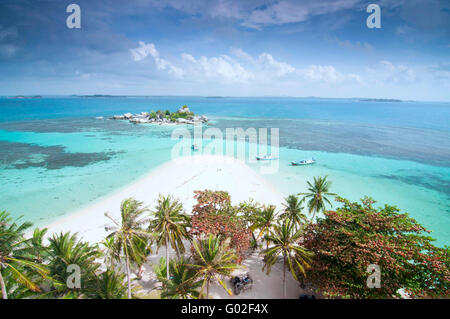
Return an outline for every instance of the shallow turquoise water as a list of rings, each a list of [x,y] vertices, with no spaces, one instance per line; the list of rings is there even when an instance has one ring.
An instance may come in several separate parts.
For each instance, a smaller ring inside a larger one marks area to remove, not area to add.
[[[197,113],[209,115],[213,120],[210,125],[223,130],[228,127],[276,127],[280,129],[280,161],[276,174],[262,175],[285,195],[304,191],[306,179],[327,174],[333,183],[332,191],[352,200],[357,200],[365,195],[370,195],[381,205],[387,203],[395,205],[415,218],[431,230],[439,245],[450,244],[450,178],[449,105],[444,103],[380,103],[349,100],[267,99],[161,98],[112,98],[92,99],[56,98],[33,100],[0,99],[0,209],[6,209],[16,216],[24,215],[26,219],[41,225],[90,203],[127,184],[171,158],[172,146],[178,142],[170,138],[173,128],[150,125],[133,125],[123,121],[95,120],[93,116],[108,115],[129,111],[138,112],[159,108],[174,110],[182,104],[187,104]],[[290,167],[289,161],[313,157],[319,161],[316,165],[305,167]],[[259,174],[262,163],[249,163]]]

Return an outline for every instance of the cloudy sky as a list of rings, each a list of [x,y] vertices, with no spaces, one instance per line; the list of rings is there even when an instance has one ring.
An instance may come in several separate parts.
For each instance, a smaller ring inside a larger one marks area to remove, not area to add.
[[[39,94],[184,95],[223,96],[301,96],[394,98],[435,101],[450,101],[450,2],[445,0],[382,0],[378,1],[346,0],[280,0],[276,1],[258,0],[97,0],[0,0],[0,95]],[[370,29],[366,27],[367,7],[371,2],[381,6],[381,29]],[[81,29],[68,29],[66,8],[71,2],[81,6]]]

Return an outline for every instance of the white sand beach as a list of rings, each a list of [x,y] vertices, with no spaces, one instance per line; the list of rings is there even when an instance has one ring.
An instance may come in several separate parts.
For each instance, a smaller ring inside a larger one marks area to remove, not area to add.
[[[233,204],[251,198],[262,203],[276,205],[279,210],[283,201],[282,195],[260,176],[242,162],[230,157],[203,155],[184,159],[173,160],[153,170],[135,182],[92,204],[49,225],[48,234],[59,232],[78,232],[80,237],[93,243],[102,241],[107,234],[104,227],[111,223],[104,215],[105,211],[118,220],[120,216],[119,206],[122,200],[131,197],[144,202],[149,209],[153,209],[159,194],[170,194],[181,200],[187,213],[190,213],[191,209],[195,202],[193,191],[207,189],[229,191]],[[262,270],[262,257],[255,253],[244,261],[241,269],[237,273],[250,272],[255,282],[254,287],[238,296],[229,296],[225,290],[217,284],[211,287],[211,295],[215,298],[282,298],[282,263],[274,266],[269,277]],[[158,286],[151,265],[157,263],[164,254],[164,248],[150,257],[145,268],[143,279],[137,283],[144,288],[143,293],[148,293]],[[298,282],[288,273],[287,277],[287,298],[297,298],[301,292]]]
[[[154,208],[158,194],[172,195],[181,201],[188,214],[195,203],[194,197],[194,191],[207,189],[228,191],[234,204],[251,198],[262,203],[275,205],[280,208],[283,199],[282,195],[260,176],[242,162],[230,157],[220,156],[202,155],[192,157],[173,160],[156,168],[138,180],[78,211],[61,218],[47,226],[50,234],[56,232],[78,232],[83,239],[94,243],[102,240],[107,234],[104,228],[111,222],[104,214],[106,212],[115,219],[120,219],[120,202],[126,198],[132,197],[143,202],[150,210]]]

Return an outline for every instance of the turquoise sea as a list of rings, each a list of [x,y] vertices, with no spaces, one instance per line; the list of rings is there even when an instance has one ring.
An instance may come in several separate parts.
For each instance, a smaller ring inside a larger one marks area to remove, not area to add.
[[[61,216],[88,204],[129,183],[150,170],[170,159],[172,147],[178,142],[170,138],[174,126],[134,125],[124,121],[96,120],[96,116],[108,116],[130,112],[136,113],[155,109],[167,109],[174,111],[186,103],[196,114],[206,114],[211,120],[208,126],[218,128],[225,132],[225,128],[280,128],[280,159],[278,173],[262,175],[285,195],[302,191],[306,185],[305,178],[327,175],[333,183],[332,191],[353,201],[370,194],[380,205],[392,204],[407,212],[432,231],[431,236],[435,237],[438,245],[450,245],[450,103],[364,101],[357,99],[281,98],[174,97],[56,97],[29,99],[0,98],[0,209],[6,209],[14,216],[21,216],[41,226]],[[311,157],[316,158],[318,162],[315,166],[301,167],[288,166],[291,161]],[[249,163],[258,173],[261,163]]]

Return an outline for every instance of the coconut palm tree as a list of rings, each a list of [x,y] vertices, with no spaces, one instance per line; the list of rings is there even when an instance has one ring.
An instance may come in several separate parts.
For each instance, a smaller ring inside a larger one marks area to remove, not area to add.
[[[283,204],[284,207],[283,212],[280,216],[281,219],[288,219],[292,221],[296,227],[298,227],[304,223],[307,219],[305,215],[302,212],[303,207],[301,206],[301,202],[297,196],[292,194],[285,198],[286,203]]]
[[[50,275],[54,279],[52,294],[60,298],[73,298],[92,297],[92,292],[95,288],[96,282],[96,273],[101,265],[95,261],[97,258],[101,257],[101,253],[97,245],[92,245],[87,242],[82,241],[78,238],[77,233],[72,234],[68,232],[66,233],[54,234],[49,240],[49,247],[47,259]],[[72,273],[68,270],[70,265],[76,265],[80,268],[81,288],[77,287],[73,288],[68,287],[67,282]]]
[[[35,278],[31,278],[30,275],[38,274],[41,278],[46,278],[48,274],[48,270],[45,266],[35,262],[30,250],[30,240],[24,239],[24,232],[33,225],[27,222],[18,224],[18,220],[14,221],[11,219],[6,211],[0,211],[0,279],[1,295],[4,300],[8,298],[7,288],[2,273],[6,272],[20,284],[35,292],[39,292],[40,288],[36,282]]]
[[[127,299],[127,286],[125,283],[125,275],[112,269],[109,269],[99,275],[97,280],[97,284],[95,292],[95,297],[101,299]]]
[[[199,290],[202,285],[202,281],[198,278],[196,270],[190,265],[188,260],[181,256],[180,259],[171,259],[169,263],[170,273],[170,280],[166,280],[166,262],[164,258],[161,258],[159,265],[154,265],[154,270],[157,276],[158,280],[162,282],[162,290],[161,297],[171,299],[195,299],[199,298],[200,294]]]
[[[190,222],[189,216],[184,213],[182,204],[179,200],[175,199],[171,196],[164,196],[160,195],[158,199],[156,208],[152,215],[153,218],[150,222],[148,230],[154,233],[156,237],[156,241],[158,249],[162,246],[165,246],[166,250],[166,271],[167,280],[169,280],[169,245],[176,251],[177,255],[184,253],[185,249],[183,242],[183,239],[189,239],[190,237],[187,228]]]
[[[230,276],[233,271],[239,267],[234,263],[238,258],[233,249],[230,248],[230,240],[228,239],[222,241],[220,237],[210,234],[208,238],[193,241],[193,246],[194,250],[193,255],[193,264],[189,265],[196,271],[198,277],[203,280],[201,292],[202,290],[201,297],[203,294],[206,287],[206,298],[209,299],[209,287],[211,282],[217,279],[222,286],[226,289],[226,287],[221,278]]]
[[[135,239],[135,243],[136,253],[130,255],[132,263],[136,266],[137,270],[136,274],[138,280],[142,280],[143,271],[143,267],[149,255],[153,253],[152,246],[153,241],[151,237],[146,241],[143,241],[139,239]],[[135,256],[139,256],[136,259]]]
[[[288,267],[294,279],[298,280],[297,271],[305,275],[305,268],[309,268],[309,261],[313,254],[298,245],[299,240],[302,235],[301,231],[296,229],[293,223],[286,218],[283,223],[273,225],[270,233],[265,239],[273,245],[262,252],[264,256],[264,263],[263,270],[266,269],[267,274],[269,274],[273,265],[282,257],[283,259],[283,293],[285,299],[286,297],[286,268]]]
[[[44,260],[48,251],[48,247],[43,243],[44,241],[44,237],[48,230],[47,228],[42,229],[36,228],[33,233],[33,235],[30,239],[30,248],[32,253],[35,257],[36,262],[39,263],[43,263]]]
[[[308,187],[308,193],[299,193],[299,195],[303,195],[301,202],[308,201],[307,206],[310,214],[312,214],[311,223],[313,222],[316,213],[322,211],[326,210],[326,203],[332,206],[331,201],[325,196],[335,196],[335,193],[330,193],[329,190],[331,186],[331,182],[327,180],[327,176],[323,177],[314,177],[314,183],[307,181]]]
[[[137,244],[143,241],[146,246],[151,234],[142,228],[148,221],[148,219],[142,215],[149,209],[143,207],[143,203],[132,198],[129,198],[122,201],[120,208],[121,214],[121,220],[117,221],[107,214],[106,212],[105,215],[112,220],[115,226],[105,228],[107,231],[112,230],[114,231],[108,235],[107,238],[114,238],[114,246],[112,250],[114,252],[114,256],[122,255],[125,259],[126,270],[128,291],[128,298],[131,299],[131,285],[130,262],[145,259],[146,256],[142,255],[142,251],[138,249]]]
[[[269,206],[264,205],[262,209],[260,210],[252,227],[254,229],[259,229],[259,234],[257,238],[257,240],[263,236],[268,235],[272,226],[275,221],[276,217],[276,213],[275,210],[277,208],[273,205],[269,205]]]

